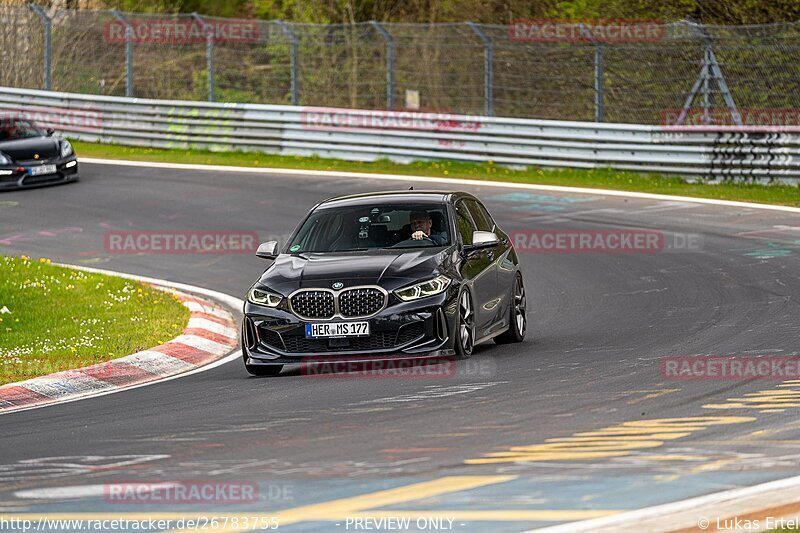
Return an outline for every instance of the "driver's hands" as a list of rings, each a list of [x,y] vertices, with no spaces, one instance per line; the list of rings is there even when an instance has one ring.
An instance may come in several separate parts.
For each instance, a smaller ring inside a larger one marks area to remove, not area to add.
[[[411,238],[414,240],[421,240],[427,238],[427,235],[422,231],[417,231],[412,234]]]

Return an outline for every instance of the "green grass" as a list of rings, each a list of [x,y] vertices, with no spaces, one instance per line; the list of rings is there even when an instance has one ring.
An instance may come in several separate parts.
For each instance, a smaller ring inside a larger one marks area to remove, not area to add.
[[[247,152],[215,152],[200,150],[178,150],[134,147],[73,141],[78,156],[146,161],[240,166],[266,168],[282,168],[366,172],[489,180],[524,183],[612,189],[783,205],[800,206],[800,190],[799,186],[734,183],[713,184],[687,183],[680,178],[654,174],[643,174],[606,169],[588,170],[571,169],[549,170],[534,168],[515,170],[490,163],[479,164],[443,161],[402,164],[384,160],[373,162],[355,162],[313,157],[284,156]]]
[[[77,368],[106,361],[158,345],[182,333],[189,319],[189,311],[173,295],[138,282],[56,266],[46,259],[34,260],[23,256],[19,258],[0,256],[0,381],[0,385],[64,370]]]

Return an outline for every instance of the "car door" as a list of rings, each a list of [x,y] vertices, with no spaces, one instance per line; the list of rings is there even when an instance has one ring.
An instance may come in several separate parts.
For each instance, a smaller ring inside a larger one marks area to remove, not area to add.
[[[498,237],[498,244],[488,249],[488,257],[491,262],[489,268],[494,272],[495,284],[495,291],[491,298],[486,305],[492,312],[491,323],[489,327],[490,332],[504,328],[508,323],[509,312],[508,308],[515,272],[507,267],[508,263],[507,256],[510,249],[506,237],[497,227],[493,219],[484,205],[475,199],[469,198],[465,201],[478,230],[494,232]]]
[[[472,287],[473,306],[475,310],[476,340],[487,335],[492,324],[495,312],[492,308],[492,304],[496,297],[497,290],[496,283],[496,272],[492,265],[493,248],[482,248],[466,252],[462,265],[462,276],[471,281]],[[460,240],[467,247],[472,244],[472,235],[478,228],[464,199],[456,201],[455,208],[456,222]]]

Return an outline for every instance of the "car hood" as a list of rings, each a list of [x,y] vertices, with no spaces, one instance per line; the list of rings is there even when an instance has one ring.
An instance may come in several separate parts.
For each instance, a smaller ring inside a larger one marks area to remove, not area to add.
[[[58,139],[51,137],[34,137],[30,138],[0,142],[0,151],[6,154],[13,160],[31,160],[35,159],[34,155],[38,154],[40,159],[50,159],[59,156],[59,148]]]
[[[438,247],[433,249],[393,250],[372,250],[361,252],[291,254],[281,254],[261,277],[260,284],[286,295],[300,288],[331,288],[333,283],[340,282],[346,287],[360,285],[379,285],[388,290],[393,290],[411,283],[431,278],[446,269],[453,253],[453,247],[443,249]]]

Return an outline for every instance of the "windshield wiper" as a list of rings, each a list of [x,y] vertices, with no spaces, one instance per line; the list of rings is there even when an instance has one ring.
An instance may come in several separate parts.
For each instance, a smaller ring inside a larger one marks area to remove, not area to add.
[[[355,249],[329,250],[305,250],[296,252],[292,252],[296,255],[306,253],[329,253],[348,252],[363,251],[367,251],[371,248],[357,248]]]

